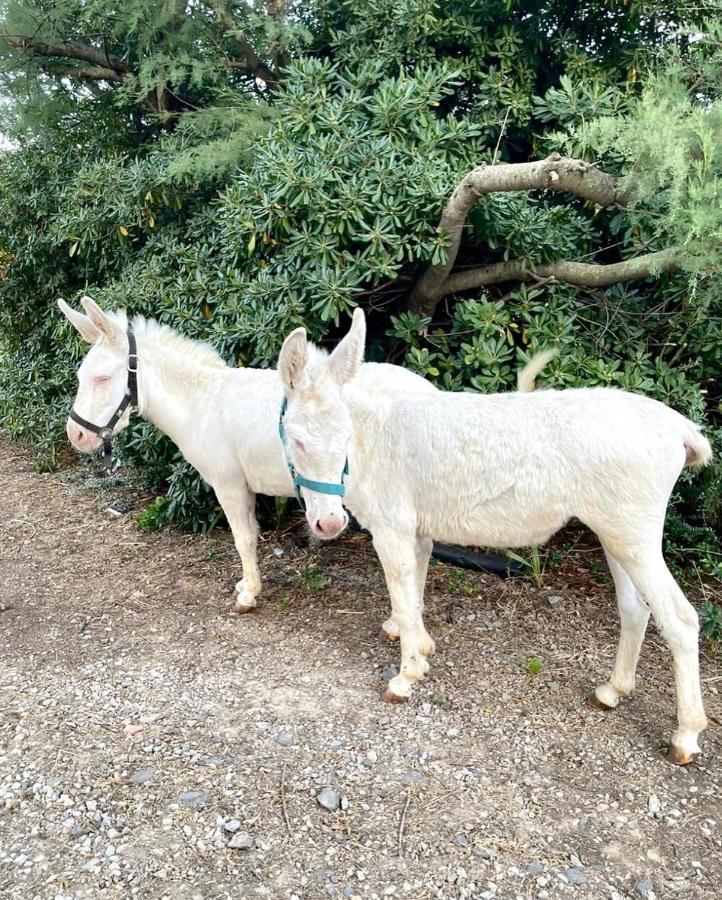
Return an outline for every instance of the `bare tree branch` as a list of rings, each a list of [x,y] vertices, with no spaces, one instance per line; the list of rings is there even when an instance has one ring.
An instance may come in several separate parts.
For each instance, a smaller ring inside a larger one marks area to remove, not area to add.
[[[504,261],[454,273],[445,281],[440,298],[449,294],[487,285],[510,281],[532,282],[537,281],[557,281],[579,286],[600,288],[618,283],[638,280],[679,269],[679,249],[669,248],[613,264],[593,264],[561,260],[532,266],[521,260]]]
[[[101,80],[117,82],[122,81],[124,76],[113,69],[101,66],[79,66],[65,65],[53,62],[49,60],[39,60],[42,69],[49,74],[78,78],[84,81],[92,82]]]
[[[553,153],[546,159],[527,163],[505,164],[478,166],[466,175],[453,192],[442,213],[439,230],[450,237],[446,260],[442,263],[430,266],[415,285],[409,304],[410,310],[427,315],[432,315],[440,298],[451,292],[448,284],[468,215],[477,200],[488,194],[496,192],[521,192],[535,190],[548,190],[572,193],[599,206],[622,204],[628,199],[629,192],[617,178],[599,170],[587,162]],[[497,277],[497,281],[510,279]]]
[[[277,75],[258,55],[242,33],[239,26],[226,6],[224,0],[208,0],[208,5],[217,15],[226,30],[231,36],[240,52],[248,72],[265,83],[271,90],[279,85],[279,80]]]
[[[127,74],[131,68],[119,58],[109,54],[104,49],[74,41],[57,41],[49,42],[33,37],[25,35],[11,35],[3,26],[0,30],[0,37],[10,45],[24,52],[31,52],[42,57],[57,57],[69,59],[75,59],[90,63],[91,65],[111,70],[120,75]]]

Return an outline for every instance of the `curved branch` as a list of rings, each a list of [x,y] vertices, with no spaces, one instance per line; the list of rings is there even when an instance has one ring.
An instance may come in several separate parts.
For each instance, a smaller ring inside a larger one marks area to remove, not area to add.
[[[464,177],[452,194],[443,211],[438,230],[450,238],[445,262],[429,267],[419,280],[412,293],[409,305],[411,310],[426,315],[432,315],[439,299],[450,292],[445,285],[455,262],[468,214],[478,199],[490,193],[547,190],[572,193],[599,206],[622,204],[628,199],[629,192],[617,178],[601,171],[587,162],[553,153],[545,159],[526,163],[509,163],[490,166],[482,165],[475,168]]]
[[[522,260],[505,261],[458,272],[450,276],[443,285],[443,292],[438,299],[449,294],[487,285],[510,281],[532,282],[537,281],[556,281],[579,286],[600,288],[618,283],[639,280],[656,275],[679,270],[679,249],[669,248],[613,264],[592,264],[562,260],[530,266]]]

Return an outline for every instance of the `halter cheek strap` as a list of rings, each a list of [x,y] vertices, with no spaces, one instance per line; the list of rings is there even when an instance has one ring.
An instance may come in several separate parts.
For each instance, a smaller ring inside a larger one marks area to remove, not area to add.
[[[129,329],[127,333],[129,349],[127,364],[128,376],[126,391],[123,398],[105,426],[99,426],[84,419],[72,409],[69,414],[70,418],[80,426],[100,436],[103,442],[103,458],[106,469],[110,470],[112,466],[112,439],[114,430],[126,410],[130,407],[131,412],[138,408],[138,395],[137,382],[138,362],[136,342],[133,332]]]
[[[346,491],[344,481],[349,472],[348,458],[346,458],[340,482],[336,483],[322,482],[308,479],[298,473],[290,460],[287,450],[284,418],[287,407],[287,399],[285,396],[281,405],[278,427],[279,436],[282,444],[287,465],[293,481],[295,496],[305,511],[305,503],[302,497],[300,489],[302,487],[312,491],[329,495],[344,496]]]

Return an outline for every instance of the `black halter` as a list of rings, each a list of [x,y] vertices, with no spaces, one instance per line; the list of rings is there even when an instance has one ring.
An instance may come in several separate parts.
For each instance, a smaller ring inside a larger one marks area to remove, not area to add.
[[[138,360],[136,342],[133,332],[129,329],[127,333],[129,351],[127,363],[128,381],[125,395],[106,425],[98,426],[82,418],[72,408],[69,414],[70,418],[84,428],[100,436],[103,441],[103,458],[105,466],[109,471],[112,467],[112,439],[114,429],[126,410],[130,407],[131,412],[138,408],[137,373]]]

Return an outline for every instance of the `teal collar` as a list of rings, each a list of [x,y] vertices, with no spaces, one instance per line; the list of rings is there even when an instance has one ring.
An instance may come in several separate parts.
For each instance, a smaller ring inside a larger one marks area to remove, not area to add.
[[[321,482],[308,479],[298,473],[289,459],[286,444],[286,436],[284,424],[284,417],[287,407],[287,398],[284,396],[281,406],[278,427],[279,436],[282,444],[287,465],[293,481],[295,495],[301,505],[305,510],[305,504],[302,497],[300,489],[302,487],[315,492],[331,495],[344,496],[346,490],[344,481],[349,472],[348,458],[346,458],[340,482],[336,483]]]

